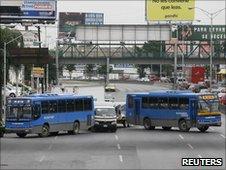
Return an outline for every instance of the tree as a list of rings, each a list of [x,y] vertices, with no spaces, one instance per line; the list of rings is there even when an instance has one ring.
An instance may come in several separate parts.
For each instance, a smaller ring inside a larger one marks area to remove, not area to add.
[[[8,42],[13,39],[21,35],[21,33],[19,31],[15,30],[11,30],[7,28],[4,28],[4,29],[0,27],[0,119],[2,116],[2,95],[3,77],[4,77],[3,72],[3,61],[4,55],[3,57],[4,42]],[[7,56],[9,56],[8,51],[9,49],[14,48],[19,46],[17,45],[23,46],[23,39],[22,37],[17,40],[12,42],[9,44],[7,44]],[[7,59],[8,66],[12,64],[9,59],[8,61]],[[8,68],[7,70],[9,70]]]
[[[85,68],[84,72],[89,78],[90,80],[93,73],[94,65],[94,64],[87,64]]]
[[[104,65],[100,65],[97,70],[97,73],[100,75],[106,75],[107,73],[107,65],[106,64]],[[109,73],[111,73],[113,69],[110,65],[109,69]]]
[[[144,65],[138,64],[140,65],[136,65],[138,74],[139,74],[139,78],[141,78],[145,77],[146,73],[145,74],[144,69],[148,66]]]
[[[75,69],[75,68],[74,64],[68,64],[67,66],[66,64],[66,68],[69,72],[70,78],[71,81],[72,73]]]

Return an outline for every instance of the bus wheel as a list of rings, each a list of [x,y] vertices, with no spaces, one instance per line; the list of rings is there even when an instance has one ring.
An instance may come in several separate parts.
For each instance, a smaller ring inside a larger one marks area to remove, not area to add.
[[[79,133],[80,127],[78,122],[74,122],[73,126],[73,130],[67,132],[71,135],[75,135]]]
[[[206,125],[198,127],[199,131],[204,132],[210,127],[208,126],[204,126]]]
[[[162,129],[165,130],[169,130],[173,127],[167,127],[163,126]]]
[[[40,132],[39,135],[41,137],[48,137],[49,135],[49,126],[45,124],[44,124],[42,128],[41,134]]]
[[[147,130],[154,130],[155,128],[155,126],[151,126],[151,122],[149,118],[145,118],[143,124],[144,124],[144,128]]]
[[[180,131],[184,132],[188,132],[190,129],[187,124],[186,120],[183,119],[179,121],[179,127]]]
[[[16,133],[17,136],[21,138],[23,138],[28,134],[26,133]]]

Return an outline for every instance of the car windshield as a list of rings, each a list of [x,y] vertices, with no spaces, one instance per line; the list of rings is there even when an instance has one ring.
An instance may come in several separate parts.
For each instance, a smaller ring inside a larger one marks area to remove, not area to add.
[[[30,106],[26,106],[18,107],[11,106],[7,108],[7,118],[20,119],[30,119],[31,117],[31,112],[32,114],[31,108]]]
[[[117,114],[115,113],[115,109],[113,108],[97,108],[96,111],[96,115],[100,116],[105,115],[109,115],[109,116]]]

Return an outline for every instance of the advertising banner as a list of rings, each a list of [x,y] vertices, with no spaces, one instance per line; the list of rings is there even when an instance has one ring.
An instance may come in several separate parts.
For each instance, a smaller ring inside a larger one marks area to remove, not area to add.
[[[212,25],[180,25],[182,26],[178,26],[178,36],[179,40],[196,41],[210,41],[211,33],[212,30],[212,39],[215,40],[225,40],[226,38],[226,26],[224,25],[213,25],[212,29],[211,26]]]
[[[174,20],[189,21],[194,20],[194,11],[196,10],[189,10],[189,8],[194,8],[195,6],[195,0],[146,0],[146,20],[163,21],[176,21]]]
[[[24,18],[41,19],[56,19],[56,1],[54,0],[24,0],[22,4],[21,9],[23,17]]]
[[[56,9],[57,1],[55,0],[23,0],[20,6],[0,6],[0,23],[22,23],[26,22],[37,23],[45,21],[49,22],[54,23],[56,19]]]
[[[69,37],[73,37],[76,35],[74,35],[76,27],[76,26],[81,25],[103,25],[104,21],[104,14],[102,13],[85,13],[67,12],[60,12],[59,15],[59,38]]]

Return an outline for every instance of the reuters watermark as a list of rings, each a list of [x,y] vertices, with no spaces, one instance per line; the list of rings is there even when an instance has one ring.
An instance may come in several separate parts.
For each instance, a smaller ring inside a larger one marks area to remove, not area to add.
[[[184,166],[223,166],[223,159],[221,158],[182,158],[181,161],[181,165]]]

